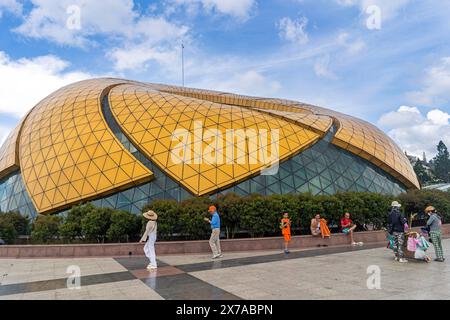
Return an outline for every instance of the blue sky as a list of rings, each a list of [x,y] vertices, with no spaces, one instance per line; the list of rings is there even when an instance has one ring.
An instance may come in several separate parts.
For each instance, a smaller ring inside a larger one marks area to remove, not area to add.
[[[41,99],[63,85],[86,78],[102,76],[115,76],[150,82],[181,84],[181,42],[186,45],[186,85],[252,95],[287,98],[320,105],[368,120],[386,131],[404,150],[420,156],[424,150],[431,157],[440,138],[450,146],[450,37],[450,1],[432,0],[220,0],[166,0],[162,1],[130,0],[0,0],[0,141],[4,139],[25,113]]]

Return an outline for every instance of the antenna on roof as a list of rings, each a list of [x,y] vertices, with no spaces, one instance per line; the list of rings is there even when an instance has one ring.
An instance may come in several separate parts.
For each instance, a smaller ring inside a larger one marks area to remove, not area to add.
[[[184,61],[184,50],[185,48],[183,40],[181,45],[182,53],[182,86],[185,87],[185,72],[184,68],[185,70]]]

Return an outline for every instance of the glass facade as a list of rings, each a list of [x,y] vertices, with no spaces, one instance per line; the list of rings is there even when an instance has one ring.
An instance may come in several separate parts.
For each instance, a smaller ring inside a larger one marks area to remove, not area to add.
[[[9,176],[0,180],[0,212],[18,211],[23,215],[31,218],[35,218],[37,213],[25,188],[20,172],[15,172]]]

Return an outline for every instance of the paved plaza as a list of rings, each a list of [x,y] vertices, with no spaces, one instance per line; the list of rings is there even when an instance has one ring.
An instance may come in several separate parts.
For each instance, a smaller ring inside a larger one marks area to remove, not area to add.
[[[227,253],[221,261],[211,261],[208,255],[159,256],[159,271],[151,272],[145,270],[148,261],[143,257],[54,259],[0,259],[0,300],[83,300],[87,299],[102,300],[219,300],[242,299],[248,300],[301,299],[450,299],[450,263],[429,263],[411,261],[405,265],[394,262],[392,253],[381,244],[353,248],[349,246],[322,248],[294,251],[289,256],[274,251],[238,253]],[[67,269],[71,266],[78,266],[81,272],[81,289],[67,289]],[[366,280],[374,274],[367,274],[371,270],[380,270],[380,289],[368,289]],[[443,245],[448,257],[450,252],[450,240],[444,240]],[[430,248],[429,253],[434,259],[434,250]]]

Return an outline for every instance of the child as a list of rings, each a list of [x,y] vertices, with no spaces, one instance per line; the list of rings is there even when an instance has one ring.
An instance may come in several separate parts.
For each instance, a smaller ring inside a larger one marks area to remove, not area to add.
[[[414,240],[416,244],[416,250],[414,256],[414,258],[418,260],[422,260],[428,263],[431,261],[431,257],[430,257],[426,254],[426,250],[428,249],[430,245],[424,237],[424,236],[417,233],[416,234]]]
[[[285,245],[285,251],[284,249],[285,254],[289,254],[290,252],[288,249],[288,245],[291,240],[291,228],[290,230],[291,225],[291,221],[289,218],[289,217],[288,213],[284,213],[280,224],[280,228],[284,237]]]

